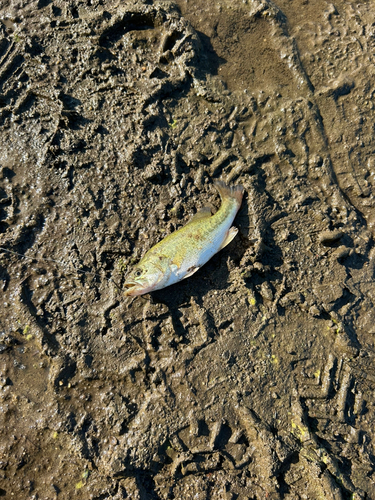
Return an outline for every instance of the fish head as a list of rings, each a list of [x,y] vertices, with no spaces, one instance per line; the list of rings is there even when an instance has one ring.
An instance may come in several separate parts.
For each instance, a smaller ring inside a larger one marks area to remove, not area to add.
[[[127,296],[137,296],[145,294],[162,287],[162,285],[168,277],[168,269],[162,259],[154,260],[141,261],[127,277],[124,285],[126,289],[125,294]]]

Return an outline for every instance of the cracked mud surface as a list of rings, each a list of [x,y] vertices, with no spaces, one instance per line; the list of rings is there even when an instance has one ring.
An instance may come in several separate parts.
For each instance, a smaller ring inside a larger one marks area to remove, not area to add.
[[[0,252],[0,497],[23,499],[289,499],[375,499],[374,452],[375,394],[374,346],[375,324],[375,254],[373,237],[375,225],[374,95],[375,13],[370,2],[276,1],[179,0],[179,6],[168,2],[5,0],[0,8],[0,246],[19,255]],[[189,220],[201,205],[220,205],[211,181],[217,178],[244,185],[246,194],[236,222],[240,234],[192,278],[153,294],[153,301],[127,298],[119,291],[127,271],[157,241]]]

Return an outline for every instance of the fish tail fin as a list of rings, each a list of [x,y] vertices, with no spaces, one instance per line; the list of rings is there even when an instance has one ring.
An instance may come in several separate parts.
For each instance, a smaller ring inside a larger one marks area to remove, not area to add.
[[[216,180],[214,184],[218,191],[223,202],[226,199],[233,199],[237,201],[238,207],[241,205],[244,191],[243,185],[229,186],[222,181]]]

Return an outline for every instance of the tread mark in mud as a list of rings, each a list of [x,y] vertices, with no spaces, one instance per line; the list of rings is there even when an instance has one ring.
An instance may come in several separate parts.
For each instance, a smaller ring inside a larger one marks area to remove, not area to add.
[[[172,476],[178,477],[205,472],[211,472],[215,470],[228,469],[230,470],[241,469],[248,465],[252,459],[253,447],[249,445],[243,429],[239,429],[233,430],[229,424],[221,420],[207,424],[204,419],[200,420],[192,419],[189,427],[183,429],[169,439],[169,443],[166,452],[172,461],[170,467]]]
[[[41,347],[49,354],[55,354],[58,350],[58,343],[54,337],[54,336],[49,333],[48,329],[41,325],[36,313],[35,308],[31,301],[28,298],[28,288],[21,284],[19,287],[19,293],[17,303],[18,314],[20,321],[24,322],[24,328],[28,325],[30,326],[30,334],[36,337]]]
[[[24,57],[17,53],[17,47],[15,43],[12,43],[7,52],[4,56],[0,62],[0,66],[3,68],[0,71],[0,91],[3,91],[4,86],[14,75],[18,76],[22,70],[22,64],[24,61]],[[13,84],[15,87],[17,80]],[[12,91],[9,89],[8,93]]]
[[[314,387],[303,384],[303,388],[299,391],[301,400],[293,402],[292,421],[292,432],[300,441],[302,445],[301,454],[310,460],[323,467],[327,467],[332,476],[343,485],[347,492],[359,491],[357,486],[361,485],[365,491],[372,491],[370,487],[361,483],[354,485],[349,476],[343,474],[343,464],[335,458],[335,454],[324,446],[326,436],[333,432],[338,442],[333,445],[331,437],[331,446],[343,447],[341,443],[364,442],[370,442],[370,437],[365,433],[358,434],[356,430],[356,421],[363,417],[367,403],[364,394],[369,392],[373,394],[375,378],[363,371],[363,367],[357,372],[356,361],[349,361],[345,358],[339,358],[330,353],[327,361],[323,367],[321,379],[319,367],[315,372],[318,380],[318,386]],[[296,380],[302,387],[302,381],[300,377]],[[368,451],[362,450],[367,455]]]
[[[318,400],[316,409],[310,409],[309,414],[312,418],[332,418],[330,414],[334,410],[334,420],[340,422],[352,425],[357,415],[358,411],[367,402],[363,399],[361,390],[357,389],[358,383],[354,376],[353,369],[344,358],[337,358],[331,353],[328,358],[322,369],[316,367],[315,374],[317,385],[306,385],[302,378],[298,376],[297,381],[301,387],[299,391],[302,398],[306,400]]]
[[[150,350],[150,356],[154,357],[157,352],[163,352],[164,357],[168,351],[173,350],[190,352],[192,356],[209,344],[215,335],[216,329],[211,318],[203,306],[199,306],[193,296],[190,301],[191,309],[183,308],[177,311],[169,310],[166,306],[154,305],[147,301],[143,308],[142,334],[145,344]]]
[[[336,481],[344,487],[349,492],[353,492],[357,490],[348,476],[344,474],[341,469],[342,466],[330,449],[326,448],[320,439],[317,433],[313,430],[309,420],[310,417],[309,412],[304,409],[303,397],[301,400],[297,398],[292,401],[291,418],[290,422],[292,435],[294,435],[299,442],[300,447],[299,454],[313,465],[314,464],[321,470],[327,469]]]

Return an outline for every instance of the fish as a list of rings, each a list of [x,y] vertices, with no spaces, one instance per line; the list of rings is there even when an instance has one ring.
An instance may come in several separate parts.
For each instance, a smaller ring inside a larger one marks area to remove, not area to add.
[[[193,275],[218,252],[232,241],[238,232],[238,228],[231,226],[241,205],[244,191],[243,185],[229,186],[222,181],[216,181],[214,184],[221,197],[221,206],[213,216],[209,207],[204,207],[183,227],[171,233],[150,249],[146,253],[136,266],[125,279],[124,287],[126,296],[138,296],[162,289],[176,283]]]

